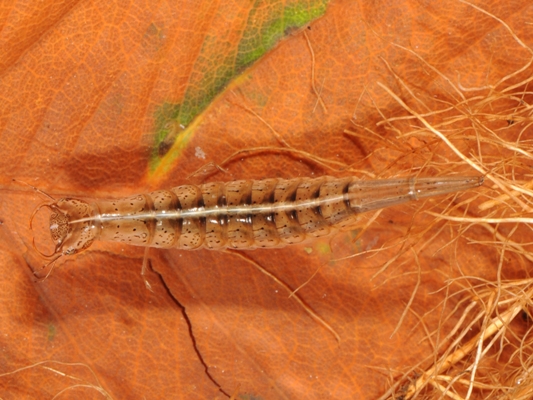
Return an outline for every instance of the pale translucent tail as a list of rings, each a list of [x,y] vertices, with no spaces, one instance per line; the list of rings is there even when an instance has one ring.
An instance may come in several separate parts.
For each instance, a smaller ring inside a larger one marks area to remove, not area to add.
[[[383,180],[359,181],[359,180],[352,182],[349,188],[348,195],[351,209],[358,213],[384,208],[412,201],[471,189],[482,185],[484,180],[483,177],[459,177],[452,177],[416,178],[415,177]]]

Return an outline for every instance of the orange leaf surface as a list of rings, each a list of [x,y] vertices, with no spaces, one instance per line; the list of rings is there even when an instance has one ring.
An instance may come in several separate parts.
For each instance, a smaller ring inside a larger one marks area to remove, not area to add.
[[[315,399],[380,398],[398,377],[435,352],[428,332],[452,327],[455,319],[440,322],[460,302],[457,296],[446,302],[446,279],[463,275],[495,280],[500,253],[481,244],[468,245],[455,228],[438,224],[422,210],[440,211],[471,196],[406,205],[383,211],[359,238],[360,229],[304,246],[242,252],[248,261],[231,252],[150,250],[152,292],[146,290],[140,274],[144,249],[97,242],[86,252],[59,263],[48,279],[36,283],[30,270],[40,270],[43,262],[32,248],[28,220],[43,199],[29,188],[10,179],[24,180],[57,198],[65,196],[96,200],[203,181],[327,175],[384,178],[400,175],[477,174],[436,138],[398,138],[417,124],[405,119],[400,132],[393,123],[375,126],[384,119],[410,115],[378,82],[424,113],[457,100],[445,78],[462,88],[486,87],[523,66],[531,56],[498,21],[459,1],[423,3],[409,0],[397,2],[336,1],[331,3],[313,1],[271,2],[242,6],[227,1],[181,2],[62,2],[6,3],[0,6],[0,130],[1,134],[0,271],[2,326],[0,330],[0,398],[84,398],[153,398],[216,399],[236,392],[243,399]],[[533,45],[533,8],[527,0],[483,2],[483,8],[507,22],[523,42]],[[297,295],[338,334],[340,341],[303,309],[279,284],[259,271],[250,261],[256,262],[294,290],[319,271]],[[504,275],[508,278],[525,276],[526,261],[513,254]],[[468,232],[470,238],[486,242],[493,237],[479,227]],[[40,224],[34,232],[38,242],[49,233]],[[465,140],[461,148],[468,154],[475,153],[475,145]],[[222,165],[224,173],[206,164]],[[375,275],[390,260],[387,271]],[[478,215],[473,206],[464,213]]]

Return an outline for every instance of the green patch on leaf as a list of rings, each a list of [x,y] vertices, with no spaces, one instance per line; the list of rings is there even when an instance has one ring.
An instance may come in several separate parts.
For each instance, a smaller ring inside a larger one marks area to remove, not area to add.
[[[316,247],[318,254],[323,255],[328,255],[332,253],[331,247],[330,247],[329,243],[318,243]]]
[[[355,240],[359,235],[361,231],[361,229],[355,229],[349,231],[349,235],[345,237],[345,242],[347,246],[351,247],[354,254],[362,251],[362,246],[361,237],[356,240]]]
[[[48,324],[48,341],[53,341],[57,333],[57,332],[56,328],[54,324]]]
[[[324,14],[328,0],[295,0],[286,2],[273,1],[256,1],[250,9],[249,3],[245,2],[230,15],[220,7],[219,16],[215,17],[212,30],[206,29],[200,53],[194,55],[194,64],[182,102],[178,104],[164,103],[156,112],[156,129],[150,165],[150,171],[163,174],[181,154],[191,138],[194,128],[190,122],[198,122],[199,116],[226,87],[233,80],[244,70],[268,52],[282,39]],[[228,29],[224,31],[216,30],[217,18],[228,20]],[[164,160],[166,166],[156,172]],[[235,36],[241,39],[235,41]]]
[[[238,398],[240,400],[264,400],[264,398],[256,395],[249,394],[245,394],[241,395],[239,393]]]

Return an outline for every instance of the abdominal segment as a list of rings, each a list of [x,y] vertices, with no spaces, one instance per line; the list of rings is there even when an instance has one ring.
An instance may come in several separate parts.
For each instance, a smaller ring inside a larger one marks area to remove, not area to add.
[[[320,177],[314,178],[247,180],[208,183],[201,185],[186,185],[122,199],[103,201],[94,204],[93,224],[99,231],[96,239],[122,242],[128,244],[164,248],[195,249],[200,248],[217,249],[232,248],[237,249],[272,248],[302,242],[307,239],[325,236],[350,223],[357,214],[435,195],[443,194],[479,186],[483,180],[476,177],[438,178],[378,180],[363,181],[353,178]]]
[[[232,181],[227,183],[217,182],[200,185],[186,185],[123,199],[97,202],[99,214],[94,221],[101,227],[98,239],[123,242],[128,244],[164,248],[195,249],[199,248],[220,249],[226,248],[245,249],[276,247],[302,242],[309,237],[317,237],[330,234],[333,226],[350,218],[353,213],[343,199],[343,194],[349,181],[325,177],[316,179],[299,179],[285,180],[277,179]],[[338,199],[320,204],[319,198],[336,194]]]

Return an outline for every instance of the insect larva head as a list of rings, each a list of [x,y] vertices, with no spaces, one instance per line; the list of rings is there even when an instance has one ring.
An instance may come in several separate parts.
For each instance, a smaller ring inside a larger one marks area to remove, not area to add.
[[[80,252],[88,248],[94,240],[97,232],[92,223],[93,206],[83,201],[76,199],[65,198],[58,201],[58,202],[50,206],[52,213],[50,216],[50,232],[56,246],[55,253],[65,255],[72,255]]]
[[[88,248],[92,243],[96,237],[97,231],[92,222],[93,206],[83,201],[75,199],[63,198],[52,204],[47,204],[43,205],[36,210],[34,214],[42,207],[46,207],[50,209],[49,226],[51,236],[54,243],[54,251],[51,255],[46,255],[37,250],[43,256],[47,258],[56,258],[65,255],[72,255],[80,252]]]

